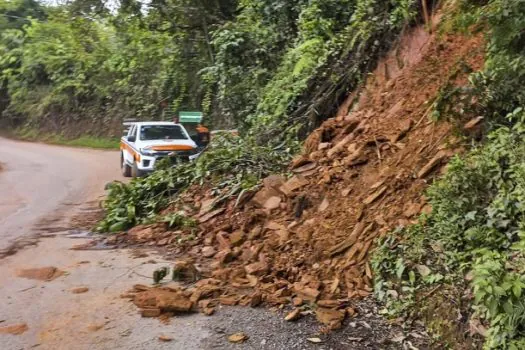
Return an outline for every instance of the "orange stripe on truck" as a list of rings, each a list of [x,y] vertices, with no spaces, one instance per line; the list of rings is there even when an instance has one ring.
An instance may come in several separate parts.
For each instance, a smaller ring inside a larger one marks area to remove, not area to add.
[[[140,154],[127,144],[121,141],[120,145],[120,149],[123,150],[125,149],[133,155],[135,161],[140,162]]]
[[[155,146],[151,147],[152,150],[157,151],[179,151],[192,150],[193,148],[192,146],[182,145],[168,145],[164,146]]]

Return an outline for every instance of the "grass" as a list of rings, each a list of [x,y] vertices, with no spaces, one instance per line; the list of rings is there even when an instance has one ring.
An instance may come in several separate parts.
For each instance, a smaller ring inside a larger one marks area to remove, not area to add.
[[[68,140],[61,138],[56,138],[53,143],[70,146],[77,147],[83,147],[101,149],[118,149],[120,140],[116,138],[103,138],[90,136],[82,136],[76,139]]]
[[[15,138],[27,141],[34,141],[66,146],[87,148],[100,149],[118,149],[120,140],[118,138],[100,137],[85,135],[73,139],[67,138],[62,135],[58,134],[43,133],[35,129],[22,128],[15,131],[10,135]]]

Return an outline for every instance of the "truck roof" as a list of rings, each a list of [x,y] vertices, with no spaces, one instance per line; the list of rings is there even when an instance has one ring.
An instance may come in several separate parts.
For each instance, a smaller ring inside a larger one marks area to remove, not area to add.
[[[146,121],[142,122],[134,122],[130,123],[138,126],[149,125],[181,125],[179,124],[175,124],[174,122],[160,121]]]
[[[160,121],[154,121],[146,122],[148,121],[140,122],[135,122],[131,121],[127,122],[124,122],[123,125],[124,129],[123,132],[125,136],[134,125],[135,125],[139,128],[143,126],[156,126],[154,125],[163,126],[169,126],[176,125],[180,127],[185,130],[186,130],[183,125],[179,124],[175,124],[174,122]]]

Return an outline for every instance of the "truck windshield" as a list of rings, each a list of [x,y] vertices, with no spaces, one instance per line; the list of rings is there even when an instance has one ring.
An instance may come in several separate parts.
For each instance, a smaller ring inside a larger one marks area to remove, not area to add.
[[[142,126],[140,132],[140,139],[145,141],[150,140],[158,140],[165,139],[169,140],[174,139],[181,139],[186,140],[187,138],[186,134],[183,132],[181,127],[177,125],[151,125],[149,126]]]

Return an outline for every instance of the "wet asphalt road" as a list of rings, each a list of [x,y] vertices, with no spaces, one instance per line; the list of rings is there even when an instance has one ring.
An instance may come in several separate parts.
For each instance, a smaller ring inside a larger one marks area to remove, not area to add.
[[[51,222],[55,227],[68,218],[69,214],[86,201],[95,200],[104,194],[104,184],[120,177],[119,156],[117,151],[104,151],[54,146],[37,143],[21,142],[0,138],[0,161],[2,169],[0,173],[0,250],[4,249],[14,241],[34,232],[35,228],[45,229]]]

